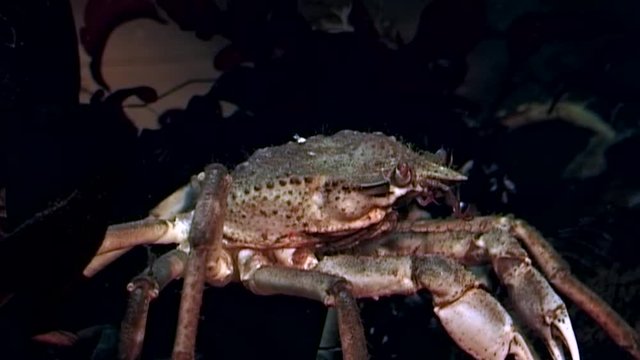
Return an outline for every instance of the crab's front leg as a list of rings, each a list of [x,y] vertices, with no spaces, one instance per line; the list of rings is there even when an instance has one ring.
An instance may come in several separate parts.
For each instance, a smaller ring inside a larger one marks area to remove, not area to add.
[[[137,245],[166,244],[183,244],[187,242],[193,216],[193,210],[201,193],[206,186],[205,181],[205,172],[201,172],[191,178],[190,182],[173,193],[150,211],[150,215],[147,219],[114,225],[109,227],[102,243],[95,256],[82,273],[87,277],[91,277]],[[210,169],[216,166],[211,164]]]
[[[231,181],[227,171],[222,165],[215,164],[208,166],[205,170],[202,189],[192,218],[187,218],[189,232],[188,243],[175,250],[164,255],[155,262],[152,267],[136,278],[129,284],[130,298],[126,315],[122,325],[119,357],[123,359],[134,359],[138,357],[142,346],[149,303],[168,282],[185,274],[177,328],[172,359],[193,359],[195,355],[195,340],[207,265],[207,261],[226,254],[222,248],[222,238],[224,215],[226,211],[226,200]],[[122,230],[112,235],[111,246],[105,245],[105,254],[117,254],[126,250],[137,242],[139,238],[157,240],[168,236],[173,240],[184,240],[184,234],[174,234],[175,222],[156,222],[134,223],[123,225]],[[98,254],[95,264],[103,264]]]
[[[554,359],[563,358],[560,344],[555,339],[556,335],[567,345],[574,359],[578,357],[577,346],[565,305],[548,283],[546,278],[562,293],[593,318],[618,345],[625,349],[636,359],[640,359],[640,340],[637,333],[605,302],[572,275],[567,265],[538,232],[525,222],[507,217],[480,217],[470,220],[451,220],[406,222],[399,224],[395,232],[377,244],[364,246],[358,249],[359,253],[381,255],[418,254],[439,254],[454,258],[458,261],[470,265],[490,262],[501,281],[508,287],[510,295],[523,319],[544,339]],[[530,255],[544,273],[546,279],[532,266]]]
[[[189,233],[189,243],[190,249],[186,267],[180,306],[177,330],[172,357],[174,359],[195,359],[195,340],[206,275],[207,260],[226,255],[222,245],[224,218],[227,207],[227,197],[231,183],[231,177],[225,167],[219,164],[213,164],[205,168],[204,184],[195,209]]]
[[[272,265],[272,262],[261,253],[250,250],[241,250],[238,255],[238,263],[240,276],[243,283],[253,293],[263,295],[273,295],[277,294],[308,298],[336,308],[338,319],[338,326],[345,360],[366,360],[368,356],[364,334],[364,329],[361,322],[358,308],[349,283],[341,276],[316,271]],[[303,261],[308,265],[302,266],[306,268],[313,267],[317,262],[314,256],[309,254],[308,260]]]
[[[142,351],[142,346],[146,331],[147,318],[150,302],[156,298],[161,290],[169,283],[174,280],[183,276],[184,271],[187,261],[187,254],[178,248],[162,255],[152,265],[130,281],[127,287],[129,294],[127,309],[121,325],[118,358],[123,360],[138,359]]]
[[[478,359],[503,359],[511,353],[517,359],[534,359],[523,337],[516,330],[509,314],[493,297],[481,288],[481,284],[474,276],[455,261],[436,255],[424,257],[407,256],[393,257],[327,256],[309,270],[299,270],[268,265],[268,260],[260,260],[261,254],[239,255],[240,271],[244,284],[253,292],[259,294],[283,294],[305,297],[321,301],[330,306],[336,306],[338,311],[340,335],[345,359],[366,359],[363,330],[359,320],[355,320],[357,311],[350,297],[376,297],[388,295],[414,293],[421,289],[427,289],[433,294],[436,313],[451,336],[461,348]],[[343,282],[341,296],[336,296],[334,287]],[[348,301],[341,303],[340,298]]]

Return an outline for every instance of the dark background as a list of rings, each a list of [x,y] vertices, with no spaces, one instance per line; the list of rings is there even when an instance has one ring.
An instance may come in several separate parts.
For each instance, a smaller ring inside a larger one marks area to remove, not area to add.
[[[312,30],[310,24],[339,1],[305,5],[290,1],[230,1],[226,9],[208,1],[114,2],[107,12],[94,0],[99,16],[85,18],[87,30],[79,48],[70,5],[63,1],[0,2],[0,185],[5,191],[0,242],[0,296],[6,301],[0,308],[0,358],[64,359],[110,358],[115,347],[112,339],[124,314],[127,282],[148,264],[147,248],[135,249],[91,280],[80,277],[109,224],[143,218],[156,203],[208,163],[218,161],[232,167],[257,148],[291,140],[294,134],[331,133],[343,128],[384,131],[433,152],[443,147],[453,153],[456,168],[473,159],[469,180],[461,189],[462,199],[482,213],[513,213],[538,227],[570,263],[574,271],[638,330],[640,326],[640,271],[638,259],[640,175],[635,163],[640,145],[638,130],[640,69],[638,5],[631,1],[556,1],[522,2],[521,10],[494,0],[434,0],[421,6],[414,37],[399,39],[393,31],[383,34],[370,4],[354,1],[349,19],[355,31],[335,34]],[[110,33],[124,22],[142,17],[158,22],[171,20],[200,40],[224,36],[230,44],[211,56],[212,66],[223,73],[205,95],[193,96],[185,106],[161,113],[159,130],[138,131],[123,111],[122,100],[132,94],[151,103],[158,95],[149,87],[95,95],[91,102],[80,103],[79,50],[91,55],[94,80],[107,90],[108,81],[100,77],[100,59]],[[321,305],[300,299],[253,296],[237,285],[205,291],[197,351],[202,359],[315,358],[326,311]],[[433,317],[428,294],[360,302],[373,359],[464,358]],[[571,101],[590,109],[615,130],[616,136],[599,152],[588,155],[580,173],[566,171],[570,163],[585,150],[594,132],[560,118],[515,128],[506,128],[497,112],[513,113],[520,104]],[[179,280],[165,289],[151,307],[143,358],[169,358],[181,286]],[[583,359],[626,356],[583,314],[569,304]],[[80,334],[77,344],[71,347],[38,344],[29,338],[56,329]],[[224,118],[220,101],[236,104],[240,110]],[[161,247],[150,250],[157,255],[169,249]],[[502,299],[505,291],[497,287],[497,296]]]

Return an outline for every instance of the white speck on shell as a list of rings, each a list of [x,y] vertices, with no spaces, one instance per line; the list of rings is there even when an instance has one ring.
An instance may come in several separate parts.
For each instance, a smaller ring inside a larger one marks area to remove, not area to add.
[[[313,204],[318,207],[320,207],[324,205],[325,199],[323,195],[324,194],[317,192],[319,193],[314,193],[312,197]]]

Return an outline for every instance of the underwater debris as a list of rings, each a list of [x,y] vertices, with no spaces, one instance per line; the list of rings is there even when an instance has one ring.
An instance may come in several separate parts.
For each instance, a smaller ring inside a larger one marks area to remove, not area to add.
[[[569,179],[584,179],[601,174],[606,168],[606,162],[605,153],[609,147],[615,143],[617,138],[617,133],[601,116],[586,107],[585,103],[566,101],[555,102],[532,102],[519,105],[514,113],[506,113],[502,111],[498,113],[501,124],[510,129],[514,129],[529,125],[546,121],[557,120],[564,121],[579,127],[595,132],[588,144],[570,163],[564,171],[563,177]]]

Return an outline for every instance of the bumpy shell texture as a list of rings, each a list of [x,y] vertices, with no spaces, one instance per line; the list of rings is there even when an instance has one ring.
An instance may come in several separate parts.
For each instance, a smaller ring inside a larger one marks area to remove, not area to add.
[[[418,153],[393,138],[380,133],[364,133],[345,130],[330,136],[315,136],[303,141],[290,142],[284,145],[266,148],[256,151],[248,160],[237,167],[232,174],[233,184],[229,195],[227,216],[225,222],[225,238],[228,245],[259,248],[301,246],[318,241],[320,235],[338,237],[362,230],[381,222],[390,211],[395,200],[413,188],[411,184],[402,192],[385,191],[385,185],[401,161],[413,165],[418,177],[448,177],[458,174],[438,164],[435,156],[428,153]],[[378,188],[380,183],[383,193],[372,194],[361,190],[369,187]]]
[[[301,177],[323,175],[345,180],[354,185],[364,185],[377,183],[385,180],[385,176],[391,172],[400,161],[414,162],[420,157],[427,157],[434,162],[439,162],[434,155],[427,153],[416,153],[393,137],[387,136],[381,133],[366,133],[348,130],[343,130],[331,136],[320,135],[311,137],[302,143],[292,142],[279,146],[271,147],[258,150],[245,162],[239,165],[233,173],[233,177],[239,186],[251,185],[264,183],[268,180],[296,175]]]

